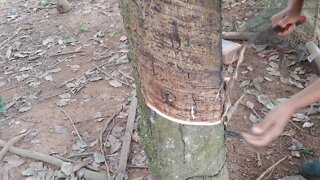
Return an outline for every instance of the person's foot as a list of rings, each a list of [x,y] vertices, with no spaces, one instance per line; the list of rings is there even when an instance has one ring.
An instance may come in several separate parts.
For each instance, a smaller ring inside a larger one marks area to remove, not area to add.
[[[313,159],[304,161],[301,166],[300,168],[300,172],[302,176],[303,176],[309,180],[320,180],[320,158],[315,158]]]

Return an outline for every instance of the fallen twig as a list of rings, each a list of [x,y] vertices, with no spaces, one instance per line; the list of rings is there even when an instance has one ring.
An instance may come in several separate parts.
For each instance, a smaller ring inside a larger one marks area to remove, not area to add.
[[[11,40],[20,32],[21,28],[20,26],[17,31],[11,36],[7,39],[1,44],[0,45],[0,49],[2,49],[4,45],[5,45]]]
[[[225,111],[223,115],[223,117],[226,117],[224,124],[227,125],[228,125],[229,122],[232,117],[235,113],[238,108],[239,105],[241,101],[244,97],[247,94],[243,94],[234,104],[229,106]]]
[[[130,105],[128,118],[126,128],[125,134],[123,140],[120,156],[119,165],[117,171],[116,179],[118,180],[122,180],[124,179],[126,175],[126,171],[127,163],[129,152],[130,146],[134,123],[136,115],[137,105],[136,91],[134,90],[132,93],[132,100]]]
[[[71,159],[65,158],[61,156],[57,155],[52,155],[53,157],[63,160],[63,161],[68,162],[75,163],[76,161]]]
[[[0,91],[0,93],[2,93],[9,90],[13,89],[19,86],[20,85],[14,85],[16,86],[9,87],[5,89]]]
[[[127,78],[133,81],[134,81],[134,78],[125,73],[120,70],[118,72]]]
[[[257,152],[257,163],[259,167],[262,167],[262,163],[261,159],[260,154],[261,153]]]
[[[88,121],[90,121],[102,118],[106,118],[109,116],[102,116],[100,117],[94,118],[90,118],[82,120],[81,120],[74,122],[75,124],[82,123]]]
[[[148,167],[146,166],[137,166],[131,165],[127,165],[127,168],[131,168],[144,169],[148,169]]]
[[[9,148],[9,151],[15,154],[23,157],[30,158],[36,160],[45,162],[58,167],[61,168],[62,164],[64,161],[46,154],[41,153],[33,151],[27,150],[22,149],[14,147],[10,147],[12,148]],[[103,174],[96,172],[88,170],[87,169],[84,173],[84,174],[83,178],[87,180],[110,180],[108,177]],[[0,147],[4,147],[7,143],[7,142],[0,140]]]
[[[5,111],[12,107],[14,104],[24,96],[25,92],[22,93],[22,94],[17,97],[17,98],[13,100],[9,103],[6,105],[4,109],[5,109]]]
[[[61,92],[51,95],[44,97],[38,101],[41,101],[39,102],[46,100],[47,99],[51,99],[49,98],[55,97],[62,94],[66,93],[70,90],[66,90],[62,92]]]
[[[0,119],[0,123],[8,120],[12,118],[13,118],[13,116],[9,116],[5,118],[1,120]]]
[[[303,132],[305,131],[297,125],[291,120],[289,122],[292,124],[298,129]]]
[[[128,62],[115,63],[111,63],[107,62],[109,63],[105,63],[97,66],[100,68],[101,67],[111,67],[115,66],[130,63]],[[80,77],[84,75],[82,74],[74,78],[72,78],[70,79],[65,81],[60,85],[57,87],[60,88],[64,86],[64,85],[70,82],[75,80],[76,79],[80,78]],[[96,69],[96,67],[88,70],[86,71],[92,71]]]
[[[30,132],[26,132],[22,134],[15,137],[11,139],[5,144],[0,153],[0,162],[2,161],[5,155],[9,150],[12,146],[13,145],[16,143],[26,135]]]
[[[52,55],[49,56],[50,58],[59,56],[68,55],[80,53],[83,53],[83,50],[76,50],[78,51],[73,51],[61,53],[59,53]]]
[[[85,157],[90,156],[94,154],[93,152],[89,152],[91,153],[87,153],[75,154],[68,156],[67,159],[70,159],[78,157]]]
[[[222,38],[228,40],[248,40],[255,36],[256,34],[257,33],[249,32],[222,32]]]
[[[248,45],[249,44],[245,43],[242,45],[242,47],[239,53],[240,53],[239,56],[239,61],[238,59],[234,74],[234,79],[237,79],[238,75],[238,70],[241,64],[244,60],[244,54],[246,49]]]
[[[281,159],[277,162],[265,170],[256,180],[260,180],[267,174],[273,170],[274,168],[275,167],[279,164],[286,159],[287,159],[287,156],[285,156],[285,157]]]
[[[81,142],[84,142],[81,136],[74,123],[72,119],[66,112],[67,111],[61,110],[67,117],[70,121],[78,137]]]
[[[110,122],[122,111],[122,106],[121,109],[110,117],[106,122],[105,128],[102,131],[100,135],[100,149],[103,156],[106,157],[105,152],[103,147],[104,145],[103,140],[103,136],[106,131],[108,127]],[[105,166],[106,164],[108,178],[111,179],[110,173],[109,171],[109,167],[107,163],[107,158],[105,161]]]
[[[34,121],[28,120],[24,118],[19,116],[14,115],[11,117],[15,117],[25,122],[36,123],[40,123],[40,121]]]
[[[105,63],[98,66],[99,67],[103,67],[101,66],[106,67],[111,67],[125,64],[129,64],[129,62],[123,62],[115,63],[111,63],[107,62],[109,63]]]
[[[132,85],[125,82],[114,77],[110,75],[99,67],[97,66],[96,65],[97,70],[98,70],[103,73],[108,77],[121,83],[130,87],[134,88]]]

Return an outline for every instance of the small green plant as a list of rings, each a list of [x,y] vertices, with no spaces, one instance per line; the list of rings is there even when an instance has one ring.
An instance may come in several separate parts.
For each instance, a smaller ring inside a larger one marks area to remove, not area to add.
[[[74,44],[76,41],[77,40],[73,37],[66,37],[68,38],[64,39],[64,44],[69,45]]]
[[[263,6],[261,7],[267,8],[271,7],[272,3],[272,1],[270,0],[260,0],[262,1],[258,1],[259,6]]]
[[[111,37],[114,37],[116,34],[116,32],[111,32],[107,34]]]
[[[5,111],[5,107],[7,104],[7,102],[4,97],[0,96],[0,113],[6,112]]]
[[[16,14],[17,13],[17,9],[14,7],[9,7],[7,10],[7,14],[10,15]]]
[[[80,23],[77,28],[77,33],[79,34],[81,32],[89,30],[88,29],[88,28],[87,24],[81,23]]]

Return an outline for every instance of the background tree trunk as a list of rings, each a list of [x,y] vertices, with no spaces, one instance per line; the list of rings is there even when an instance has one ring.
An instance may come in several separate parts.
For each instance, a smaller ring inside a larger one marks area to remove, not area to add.
[[[132,62],[136,72],[137,95],[139,100],[139,111],[141,118],[139,125],[139,131],[149,162],[149,171],[152,179],[227,179],[226,162],[226,155],[224,141],[224,129],[221,119],[223,108],[223,97],[221,71],[222,67],[221,46],[221,22],[220,1],[203,0],[197,1],[182,0],[178,1],[167,0],[163,1],[119,0],[119,3],[127,32],[131,50],[129,58]],[[170,120],[158,115],[154,109],[168,116]],[[188,125],[187,124],[198,124],[210,125],[211,126]],[[153,106],[153,110],[148,108]]]

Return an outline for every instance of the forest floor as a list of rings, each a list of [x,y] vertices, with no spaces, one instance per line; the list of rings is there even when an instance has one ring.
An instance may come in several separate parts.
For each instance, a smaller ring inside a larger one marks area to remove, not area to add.
[[[6,100],[6,112],[0,114],[0,139],[7,141],[22,133],[29,132],[26,136],[14,145],[20,148],[40,152],[71,162],[87,162],[87,167],[105,174],[108,168],[112,176],[116,173],[119,162],[121,147],[126,128],[132,96],[133,84],[133,71],[127,58],[128,48],[126,35],[116,0],[71,1],[73,9],[65,14],[59,14],[50,0],[0,1],[0,105]],[[297,92],[316,78],[317,70],[307,62],[294,63],[292,52],[269,46],[260,46],[247,50],[245,62],[240,67],[238,80],[235,84],[231,98],[232,104],[246,92],[236,112],[227,127],[236,131],[248,131],[252,125],[260,120],[271,106]],[[270,166],[284,157],[288,157],[263,179],[275,179],[298,174],[298,165],[305,159],[320,156],[320,125],[317,121],[319,106],[315,105],[296,114],[283,135],[266,148],[254,148],[241,141],[227,138],[227,146],[229,175],[231,180],[240,180],[255,179]],[[58,173],[58,168],[45,163],[7,153],[0,165],[0,179],[18,180],[35,177],[49,176],[54,173]],[[140,180],[147,179],[148,174],[146,157],[137,133],[137,122],[139,118],[135,120],[127,167],[128,179]],[[226,3],[223,9],[225,31],[233,31],[257,12],[254,1],[245,1],[234,4],[232,12]],[[100,135],[104,138],[100,144]],[[107,159],[108,167],[103,163]],[[225,67],[231,72],[231,68]]]

